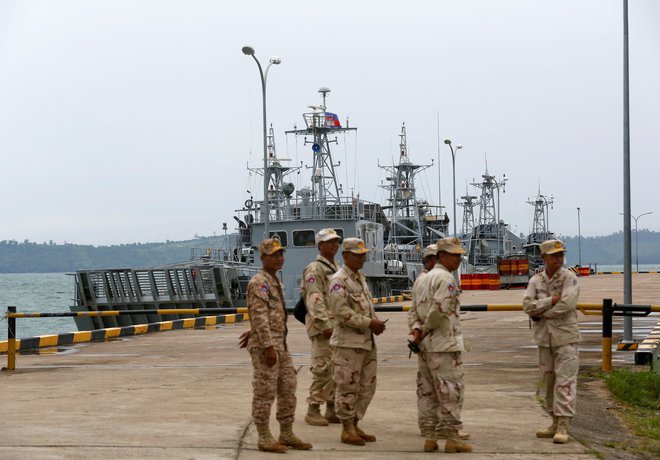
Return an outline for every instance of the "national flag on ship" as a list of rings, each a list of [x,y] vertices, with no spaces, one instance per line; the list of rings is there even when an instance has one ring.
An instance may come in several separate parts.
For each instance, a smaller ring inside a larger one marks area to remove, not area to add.
[[[333,127],[341,127],[341,124],[337,114],[328,112],[326,112],[326,126]]]

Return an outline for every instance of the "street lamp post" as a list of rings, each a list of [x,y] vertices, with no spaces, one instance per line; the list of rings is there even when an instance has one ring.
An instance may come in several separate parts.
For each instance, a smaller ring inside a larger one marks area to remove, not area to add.
[[[261,80],[262,92],[263,127],[264,161],[264,200],[265,212],[263,213],[264,219],[264,238],[269,238],[269,206],[268,187],[270,179],[268,168],[268,152],[267,129],[266,93],[266,86],[269,67],[274,64],[278,65],[281,63],[281,59],[277,57],[271,57],[269,63],[264,72],[260,63],[256,57],[254,48],[250,46],[244,46],[242,49],[243,54],[250,56],[254,59],[258,67]]]
[[[456,238],[457,235],[456,220],[456,196],[455,173],[455,151],[452,145],[452,141],[449,139],[445,139],[444,142],[446,144],[450,147],[452,158],[453,189],[453,234]],[[462,145],[456,145],[456,151],[462,148]]]
[[[639,273],[639,266],[638,245],[638,219],[646,215],[652,214],[654,212],[645,212],[647,213],[643,213],[636,217],[631,215],[635,222],[635,237],[636,259],[636,272]]]
[[[577,207],[578,228],[578,248],[579,260],[579,264],[580,268],[582,266],[581,255],[581,236],[580,215],[580,207]]]

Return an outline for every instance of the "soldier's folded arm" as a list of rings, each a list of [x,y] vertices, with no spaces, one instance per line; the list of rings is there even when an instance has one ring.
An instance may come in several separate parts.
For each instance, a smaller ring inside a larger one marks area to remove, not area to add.
[[[260,348],[265,348],[273,345],[272,337],[270,331],[270,326],[268,308],[268,297],[264,298],[261,292],[253,297],[250,307],[250,320],[253,326],[253,331],[257,336]],[[269,294],[265,293],[266,297]]]
[[[562,316],[568,312],[576,310],[579,291],[577,280],[568,278],[565,282],[565,285],[562,291],[560,299],[554,306],[543,313],[544,318],[553,319]]]
[[[360,315],[349,307],[348,303],[343,297],[337,305],[337,322],[340,324],[357,329],[363,332],[367,330],[371,323],[371,318]]]
[[[525,292],[523,299],[523,311],[531,317],[539,317],[546,311],[552,307],[552,297],[547,297],[539,299],[536,299],[536,289],[531,282]]]

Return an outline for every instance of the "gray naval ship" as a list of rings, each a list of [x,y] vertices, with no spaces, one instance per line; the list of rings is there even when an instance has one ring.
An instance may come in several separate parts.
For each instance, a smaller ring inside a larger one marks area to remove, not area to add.
[[[285,133],[303,139],[303,145],[310,149],[313,160],[311,165],[290,166],[276,155],[272,126],[268,136],[268,160],[266,169],[251,169],[260,174],[267,183],[268,194],[261,202],[249,198],[233,217],[238,226],[235,244],[224,249],[194,249],[190,261],[158,267],[90,270],[83,270],[75,272],[75,303],[71,311],[140,310],[201,308],[246,307],[246,288],[250,279],[259,269],[258,243],[264,238],[267,221],[269,237],[279,238],[286,251],[286,262],[279,275],[284,287],[287,306],[292,307],[299,298],[300,282],[304,267],[317,256],[314,236],[321,228],[332,228],[343,237],[360,237],[370,250],[363,268],[372,294],[377,297],[395,295],[408,290],[422,269],[421,260],[423,247],[446,235],[448,219],[440,206],[432,206],[417,197],[415,186],[415,175],[431,165],[416,165],[409,160],[404,124],[401,135],[399,164],[381,167],[389,173],[385,187],[389,199],[386,205],[367,201],[353,195],[345,196],[336,175],[340,164],[334,162],[330,146],[338,142],[338,134],[357,130],[346,122],[343,127],[337,114],[327,111],[326,104],[329,88],[319,89],[322,101],[320,106],[310,106],[312,111],[303,114],[304,126]],[[186,318],[191,315],[138,314],[121,316],[76,318],[77,327],[81,330],[126,326]],[[309,184],[297,190],[287,177],[304,169],[310,171]]]

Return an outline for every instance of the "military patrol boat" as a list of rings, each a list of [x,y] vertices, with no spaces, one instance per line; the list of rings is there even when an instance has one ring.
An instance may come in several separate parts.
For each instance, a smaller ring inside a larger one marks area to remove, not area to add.
[[[500,179],[489,173],[487,166],[481,181],[470,184],[481,190],[478,204],[479,208],[479,219],[476,225],[466,221],[473,218],[474,197],[467,194],[463,197],[464,219],[463,228],[469,231],[460,236],[467,250],[467,259],[463,262],[462,273],[497,273],[498,260],[510,254],[522,252],[522,240],[509,230],[508,226],[500,217],[500,192],[504,193],[507,180],[504,176]]]
[[[393,226],[381,204],[362,200],[359,195],[344,196],[342,185],[337,182],[336,168],[341,165],[333,161],[330,145],[338,142],[336,134],[356,131],[355,127],[342,126],[338,116],[326,109],[326,100],[330,89],[320,88],[322,104],[303,114],[304,126],[285,132],[299,139],[312,151],[312,164],[304,169],[311,171],[310,183],[296,192],[293,182],[287,182],[287,176],[302,169],[302,165],[293,167],[277,157],[272,126],[268,138],[268,158],[266,169],[252,169],[260,174],[266,182],[267,195],[261,201],[247,200],[234,218],[238,224],[238,237],[234,247],[226,250],[196,250],[190,262],[143,269],[86,270],[76,272],[76,304],[73,311],[207,307],[239,307],[245,305],[247,282],[259,268],[258,245],[265,235],[266,216],[269,224],[268,237],[279,238],[286,251],[286,261],[280,275],[285,291],[287,305],[292,307],[299,297],[299,287],[303,269],[316,255],[315,234],[323,228],[333,228],[341,237],[360,237],[370,251],[363,269],[373,296],[387,296],[409,287],[421,268],[421,251],[417,248],[441,233],[442,229],[425,205],[414,199],[414,187],[410,187],[416,167],[403,158],[398,167],[389,209],[394,220]],[[78,328],[83,330],[121,326],[181,318],[186,315],[137,315],[99,318],[76,318]],[[411,233],[404,236],[400,229],[408,228],[412,220],[416,222]],[[386,249],[387,238],[396,245]]]

